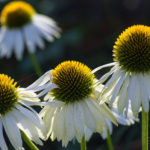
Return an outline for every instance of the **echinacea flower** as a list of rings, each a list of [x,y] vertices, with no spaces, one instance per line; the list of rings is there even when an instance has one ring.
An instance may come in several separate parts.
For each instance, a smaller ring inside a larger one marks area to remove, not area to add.
[[[40,91],[43,87],[43,91],[39,94],[40,96],[46,94],[45,101],[51,102],[55,102],[55,106],[48,105],[44,107],[40,113],[41,117],[43,117],[44,122],[47,129],[47,139],[50,135],[50,137],[53,141],[57,138],[58,141],[62,141],[62,145],[66,147],[69,141],[75,138],[81,143],[82,137],[85,136],[85,139],[88,140],[92,133],[98,131],[101,135],[103,132],[103,128],[108,129],[106,118],[110,120],[116,124],[116,118],[112,114],[108,107],[104,104],[99,104],[98,98],[94,97],[98,95],[98,88],[101,88],[101,84],[100,86],[95,85],[96,80],[95,76],[90,69],[85,65],[79,62],[75,61],[65,61],[60,64],[53,70],[47,72],[27,89],[34,88]]]
[[[1,24],[2,26],[0,32],[0,55],[1,59],[3,57],[10,58],[14,49],[15,54],[17,59],[20,60],[22,59],[23,52],[26,46],[28,50],[28,51],[32,53],[34,53],[36,49],[36,45],[37,46],[42,49],[44,48],[44,40],[51,41],[55,38],[53,37],[59,37],[59,29],[54,21],[50,18],[41,14],[37,14],[37,13],[33,7],[29,4],[23,1],[15,1],[8,3],[3,9],[1,13]]]
[[[41,142],[40,138],[44,138],[45,127],[43,122],[42,120],[36,111],[31,108],[30,105],[36,105],[40,103],[38,98],[31,98],[29,98],[34,96],[36,97],[36,95],[34,92],[26,90],[25,88],[20,88],[16,86],[17,83],[12,79],[6,75],[2,74],[0,74],[0,149],[3,150],[8,150],[7,144],[6,144],[3,131],[4,129],[10,142],[14,148],[16,150],[22,150],[23,148],[21,133],[24,133],[29,139],[37,144],[42,145],[42,140]]]
[[[105,100],[110,99],[109,104],[111,107],[115,101],[116,103],[117,101],[117,107],[119,114],[122,114],[125,110],[127,115],[127,113],[129,108],[129,104],[131,103],[131,108],[135,116],[137,116],[141,106],[145,112],[149,112],[150,88],[150,27],[142,25],[135,25],[126,29],[118,38],[114,45],[113,50],[114,63],[107,64],[103,66],[101,66],[95,69],[95,71],[99,70],[105,67],[114,66],[111,70],[102,77],[101,78],[98,82],[101,83],[105,81],[106,81],[106,83],[103,89],[103,97],[107,98]]]

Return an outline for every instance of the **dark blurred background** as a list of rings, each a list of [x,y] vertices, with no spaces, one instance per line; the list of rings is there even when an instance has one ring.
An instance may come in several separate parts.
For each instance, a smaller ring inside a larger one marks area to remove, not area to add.
[[[56,39],[53,43],[46,43],[46,48],[42,51],[37,48],[36,55],[41,67],[44,72],[53,68],[58,64],[63,61],[68,60],[77,60],[82,62],[88,65],[92,69],[102,64],[109,63],[113,61],[112,56],[112,49],[115,41],[119,34],[126,28],[130,26],[135,24],[139,24],[150,25],[150,0],[27,0],[36,9],[38,13],[44,14],[54,19],[62,30],[62,34],[60,39]],[[38,78],[37,74],[35,72],[31,62],[26,51],[25,50],[24,56],[22,61],[17,61],[14,56],[10,60],[4,59],[0,59],[0,72],[7,74],[13,77],[17,81],[20,86],[26,87],[31,83]],[[115,150],[141,150],[140,137],[140,123],[136,123],[135,125],[130,127],[120,126],[118,128],[114,127],[112,138],[115,146]],[[45,142],[43,147],[40,147],[40,150],[80,150],[80,145],[76,142],[71,142],[66,149],[61,147],[61,144],[56,141],[52,142],[49,140]],[[106,142],[97,134],[94,134],[90,141],[87,144],[88,147],[87,150],[107,150]],[[4,5],[11,1],[6,1],[0,2],[0,11]],[[103,70],[102,74],[108,70]]]

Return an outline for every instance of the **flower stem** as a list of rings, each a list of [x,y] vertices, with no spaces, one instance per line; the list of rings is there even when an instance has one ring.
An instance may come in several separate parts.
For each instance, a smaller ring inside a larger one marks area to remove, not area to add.
[[[111,137],[109,131],[107,131],[107,145],[109,150],[114,150]]]
[[[35,53],[32,53],[28,51],[28,53],[33,65],[36,72],[39,77],[43,74],[39,64],[34,54]]]
[[[142,150],[148,150],[148,112],[146,112],[142,111]]]
[[[86,143],[85,136],[82,137],[81,146],[81,150],[86,150]]]
[[[34,144],[26,135],[22,130],[21,133],[21,134],[24,141],[30,148],[32,150],[39,150]]]

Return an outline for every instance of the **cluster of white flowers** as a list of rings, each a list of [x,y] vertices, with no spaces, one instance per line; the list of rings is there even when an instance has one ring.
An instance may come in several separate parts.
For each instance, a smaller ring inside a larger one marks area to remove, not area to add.
[[[107,65],[101,66],[93,70],[78,61],[66,61],[61,63],[54,69],[47,72],[32,84],[26,88],[16,87],[16,82],[6,75],[0,73],[0,149],[5,150],[9,150],[5,141],[3,130],[4,129],[13,147],[17,150],[23,150],[22,138],[24,134],[32,141],[39,145],[43,144],[41,140],[46,140],[50,137],[52,141],[56,139],[62,142],[62,146],[66,147],[75,137],[80,144],[84,136],[86,141],[89,140],[93,133],[99,133],[103,139],[107,138],[107,135],[112,133],[112,123],[116,125],[120,124],[129,126],[139,120],[138,115],[141,110],[147,112],[149,111],[150,89],[150,79],[149,75],[150,69],[150,51],[149,45],[150,41],[150,29],[146,26],[138,25],[125,30],[117,40],[113,49],[114,59],[115,62]],[[0,30],[0,57],[11,57],[13,49],[18,60],[22,58],[25,47],[32,53],[34,53],[37,46],[43,49],[44,47],[44,40],[52,41],[54,37],[59,37],[59,29],[54,21],[50,18],[36,13],[32,6],[22,1],[10,2],[2,11],[1,16],[1,22],[2,26]],[[96,78],[94,74],[103,68],[113,66],[113,68],[99,79]],[[43,106],[43,107],[39,114],[30,106],[34,105]],[[40,100],[41,96],[44,96],[44,101]]]

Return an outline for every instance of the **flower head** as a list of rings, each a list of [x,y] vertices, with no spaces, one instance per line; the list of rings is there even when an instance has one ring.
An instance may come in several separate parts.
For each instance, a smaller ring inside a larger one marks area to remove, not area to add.
[[[60,64],[56,67],[52,73],[53,78],[52,82],[59,87],[52,90],[51,89],[51,94],[57,99],[61,101],[63,101],[67,103],[72,102],[79,101],[87,97],[92,93],[93,89],[93,84],[95,80],[95,77],[93,73],[92,75],[90,68],[89,68],[85,65],[79,62],[73,61],[67,61]]]
[[[0,32],[0,57],[4,57],[6,56],[7,58],[11,57],[12,53],[13,49],[14,50],[17,58],[19,60],[21,59],[23,54],[23,50],[24,50],[26,46],[29,52],[34,53],[36,49],[36,45],[37,46],[42,49],[43,49],[45,44],[43,40],[52,41],[55,37],[59,37],[59,29],[54,21],[50,18],[43,15],[37,13],[33,7],[29,4],[23,1],[15,1],[8,3],[3,9],[1,13],[1,22],[2,26]]]
[[[103,89],[103,94],[102,94],[106,101],[108,101],[109,105],[112,106],[114,102],[117,102],[117,108],[119,113],[123,113],[125,109],[127,115],[128,111],[130,102],[131,104],[131,108],[135,116],[137,116],[140,110],[141,105],[145,112],[149,111],[150,89],[150,59],[149,61],[150,53],[150,27],[142,25],[135,25],[126,29],[119,37],[115,43],[113,53],[114,58],[115,62],[113,63],[98,67],[96,71],[101,69],[105,67],[114,66],[111,70],[102,77],[101,78],[98,82],[103,82],[107,80],[107,81]]]
[[[11,2],[3,8],[2,12],[1,13],[1,21],[2,25],[7,27],[10,28],[18,28],[23,26],[31,22],[32,20],[32,16],[36,13],[32,6],[25,2],[21,1],[15,1]]]
[[[3,131],[3,127],[12,145],[16,150],[21,149],[22,149],[23,146],[20,132],[23,131],[26,135],[30,139],[36,143],[42,145],[42,141],[38,138],[44,138],[44,129],[45,131],[44,125],[41,118],[39,116],[29,105],[39,105],[40,103],[38,98],[32,98],[33,96],[36,97],[36,95],[34,92],[26,90],[27,89],[16,87],[17,83],[12,79],[6,75],[4,74],[0,74],[0,149],[4,150],[8,150],[6,143],[4,139]]]
[[[114,45],[113,50],[114,61],[118,62],[121,67],[125,70],[131,72],[138,72],[136,73],[146,72],[150,71],[150,31],[150,27],[142,25],[135,25],[126,29],[118,38]]]
[[[18,89],[16,86],[16,81],[14,84],[14,80],[7,76],[8,75],[0,74],[0,114],[4,114],[11,110],[15,104],[16,103],[17,103],[18,96],[18,92],[20,92],[16,89]]]
[[[75,138],[80,142],[81,142],[83,136],[85,135],[86,140],[89,140],[93,132],[98,132],[102,134],[104,130],[103,129],[107,130],[108,126],[106,121],[106,117],[107,118],[116,124],[116,120],[114,116],[113,116],[111,112],[105,104],[99,104],[97,96],[99,95],[99,91],[102,85],[96,85],[96,79],[94,75],[88,66],[76,61],[65,61],[60,64],[53,70],[51,70],[46,73],[28,88],[34,88],[38,90],[36,91],[43,89],[39,96],[46,94],[43,100],[47,101],[47,106],[44,107],[40,114],[44,121],[47,129],[47,138],[50,137],[53,141],[56,137],[58,141],[62,141],[62,146],[67,146],[68,142]]]

